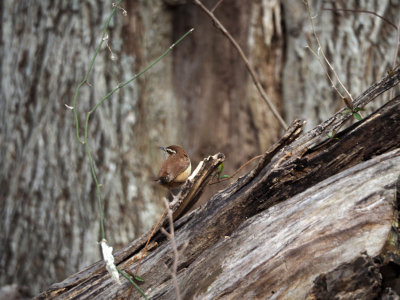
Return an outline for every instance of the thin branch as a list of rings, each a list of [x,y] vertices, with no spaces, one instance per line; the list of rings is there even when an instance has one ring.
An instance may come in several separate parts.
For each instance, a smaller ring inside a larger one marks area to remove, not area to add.
[[[164,198],[163,197],[163,201],[167,211],[168,215],[170,232],[169,233],[163,228],[161,228],[161,230],[167,237],[170,240],[174,255],[173,263],[171,273],[172,278],[174,287],[175,287],[176,297],[177,300],[181,300],[182,298],[181,297],[177,279],[177,272],[179,257],[179,255],[176,243],[174,230],[173,217],[173,213],[169,206],[169,205],[168,201]]]
[[[324,51],[323,50],[317,34],[316,35],[315,27],[313,22],[311,13],[311,9],[309,5],[308,0],[304,0],[304,2],[306,6],[309,18],[312,28],[313,34],[316,40],[320,51],[324,60],[330,68],[334,74],[340,85],[344,90],[351,100],[354,101],[353,97],[352,96],[346,88],[342,82],[331,64],[325,55]]]
[[[394,54],[392,66],[393,70],[396,68],[396,63],[398,56],[400,48],[400,18],[399,21],[397,28],[397,46]]]
[[[155,233],[159,228],[159,226],[163,219],[167,211],[165,208],[162,214],[156,224],[153,228],[148,238],[144,247],[145,252],[147,248],[150,241],[154,235]],[[136,269],[136,274],[140,273],[138,272],[142,262],[143,256],[141,256],[137,266]]]
[[[115,92],[128,84],[140,76],[151,68],[165,56],[188,35],[195,29],[192,28],[173,44],[160,56],[152,63],[143,70],[124,83],[120,84],[99,101],[87,114],[86,117],[84,131],[84,141],[81,140],[79,134],[79,121],[77,113],[77,100],[79,91],[83,84],[87,83],[87,80],[90,72],[93,67],[95,59],[104,41],[107,41],[107,46],[112,54],[114,54],[108,44],[108,35],[106,38],[106,33],[111,19],[117,9],[120,9],[119,4],[122,0],[113,5],[113,9],[105,25],[102,38],[91,61],[89,68],[85,75],[84,79],[78,86],[75,92],[73,103],[73,109],[76,127],[76,137],[79,142],[84,144],[87,156],[88,156],[91,173],[96,186],[97,201],[100,218],[101,239],[105,241],[104,216],[103,205],[102,205],[100,185],[96,174],[94,162],[88,142],[88,129],[90,117],[102,103],[111,97]],[[143,292],[127,274],[118,270],[121,274],[129,280],[133,286],[137,289],[146,297],[146,296]],[[150,237],[146,245],[146,248],[151,238]],[[140,261],[138,267],[140,266]]]
[[[335,85],[331,77],[325,67],[319,55],[308,45],[307,46],[307,47],[310,51],[317,59],[324,71],[326,75],[331,83],[332,86],[335,90],[341,97],[343,99],[345,98],[340,92]]]
[[[200,7],[214,22],[217,26],[233,45],[236,49],[244,62],[255,84],[258,91],[263,99],[272,111],[273,115],[277,118],[283,128],[287,129],[287,125],[275,107],[262,87],[261,83],[259,81],[253,68],[250,64],[243,51],[239,45],[222,24],[215,16],[211,11],[206,8],[200,0],[194,0],[194,3]]]
[[[397,28],[397,43],[396,48],[394,54],[392,66],[392,69],[395,70],[397,68],[396,64],[400,48],[400,18],[399,21]],[[390,98],[393,98],[394,96],[394,90],[393,88],[390,92]]]
[[[104,219],[104,215],[101,198],[101,194],[100,185],[99,183],[96,175],[94,163],[89,146],[87,142],[88,137],[87,136],[88,132],[87,128],[90,116],[91,113],[89,112],[86,117],[85,132],[84,140],[85,148],[87,155],[89,159],[89,164],[90,166],[93,179],[95,181],[97,198],[98,207],[99,211],[100,219],[101,239],[105,239]]]
[[[211,10],[212,14],[216,9],[223,1],[224,0],[219,0],[214,6]]]

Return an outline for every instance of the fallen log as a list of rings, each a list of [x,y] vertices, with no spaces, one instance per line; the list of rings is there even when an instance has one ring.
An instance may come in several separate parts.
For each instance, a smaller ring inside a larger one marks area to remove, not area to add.
[[[381,296],[389,287],[391,294],[400,293],[396,286],[387,285],[386,275],[388,267],[397,268],[400,263],[398,252],[398,202],[400,197],[396,191],[400,173],[400,97],[397,96],[371,115],[336,134],[334,138],[327,138],[325,134],[337,130],[351,117],[341,111],[313,130],[300,136],[303,122],[295,121],[281,140],[267,151],[253,170],[213,196],[205,205],[175,220],[175,239],[179,252],[177,277],[179,290],[184,299],[252,298],[323,299],[322,295],[334,296],[344,293],[350,297],[364,295],[367,299]],[[154,236],[151,248],[146,251],[142,251],[148,233],[114,254],[119,268],[135,272],[139,257],[144,257],[139,273],[146,281],[139,284],[150,299],[174,299],[175,293],[169,268],[174,258],[170,242],[160,232]],[[124,280],[121,286],[112,281],[101,261],[55,285],[39,295],[37,299],[53,298],[60,299],[119,299],[129,295],[130,283]],[[362,106],[400,82],[400,74],[399,69],[370,88],[355,100],[354,106]],[[218,167],[217,163],[207,170],[207,176],[198,178],[208,179]],[[340,272],[347,274],[348,282],[340,281]],[[173,203],[183,202],[184,191]],[[140,298],[139,294],[134,292],[131,297]],[[213,158],[223,160],[223,156],[218,155]],[[181,190],[190,192],[186,185]],[[370,267],[372,273],[364,272]]]

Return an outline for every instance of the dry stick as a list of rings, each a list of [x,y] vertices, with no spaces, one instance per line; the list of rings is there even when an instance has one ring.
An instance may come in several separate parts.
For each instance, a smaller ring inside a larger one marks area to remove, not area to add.
[[[214,6],[211,10],[211,12],[214,12],[218,6],[222,3],[223,0],[219,0]]]
[[[163,228],[161,228],[161,232],[171,241],[171,245],[173,249],[174,255],[173,263],[171,273],[172,278],[174,287],[175,287],[176,297],[177,300],[181,300],[182,298],[181,297],[177,279],[177,271],[178,265],[179,255],[176,243],[174,229],[173,218],[173,214],[171,209],[170,209],[168,201],[164,198],[163,197],[163,201],[166,207],[166,208],[168,214],[170,233],[169,233]]]
[[[317,59],[324,71],[329,80],[330,81],[332,86],[335,90],[340,96],[343,100],[345,98],[340,92],[335,85],[331,77],[325,67],[323,63],[323,62],[318,54],[308,45],[307,46],[307,47],[310,51]]]
[[[396,69],[398,65],[396,67],[396,62],[398,55],[400,47],[400,18],[398,23],[397,30],[397,45],[396,49],[394,53],[392,68],[394,70]],[[390,94],[390,95],[391,100],[394,96],[394,89],[391,89]]]
[[[397,45],[396,50],[394,54],[393,62],[392,66],[393,64],[393,70],[396,69],[397,65],[396,67],[396,62],[400,48],[400,18],[399,21],[398,25],[396,29],[397,29]]]
[[[126,300],[130,300],[129,299],[131,295],[133,290],[133,286],[131,286],[129,290],[128,295],[127,294]],[[134,277],[132,272],[128,271],[130,270],[126,270],[124,271],[130,275],[130,276]]]
[[[309,18],[312,28],[313,34],[316,40],[320,51],[325,61],[330,68],[334,74],[340,85],[344,90],[351,100],[353,102],[354,100],[352,96],[341,81],[339,77],[333,67],[330,63],[328,59],[327,59],[323,50],[321,44],[317,35],[315,29],[311,14],[311,9],[309,5],[308,0],[304,0],[305,5],[306,5]]]
[[[255,84],[258,91],[263,99],[267,104],[271,110],[273,114],[278,120],[283,128],[287,128],[288,127],[286,123],[281,116],[263,89],[258,79],[254,70],[250,64],[244,53],[239,45],[226,29],[210,10],[207,9],[200,0],[194,0],[194,3],[198,5],[214,22],[217,26],[233,45],[236,48],[245,64]]]
[[[150,234],[146,243],[144,247],[144,251],[146,251],[148,245],[151,239],[157,230],[157,229],[159,225],[163,219],[165,215],[166,211],[166,209],[165,208],[162,214],[156,224],[153,228],[152,232]],[[139,268],[140,268],[143,257],[143,255],[142,255],[139,260],[138,265],[136,269],[136,274],[138,274]]]

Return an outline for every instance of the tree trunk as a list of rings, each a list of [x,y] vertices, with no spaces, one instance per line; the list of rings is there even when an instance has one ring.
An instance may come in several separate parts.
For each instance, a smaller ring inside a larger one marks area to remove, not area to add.
[[[0,66],[2,71],[1,85],[0,176],[1,197],[0,285],[12,283],[27,285],[32,293],[36,293],[55,280],[60,280],[97,260],[100,256],[97,243],[99,239],[99,223],[95,189],[84,147],[76,140],[73,114],[64,104],[71,106],[75,89],[84,76],[101,36],[105,21],[112,9],[111,1],[1,1],[2,35]],[[93,114],[89,127],[89,145],[93,152],[98,178],[102,184],[107,238],[113,246],[120,247],[149,229],[162,210],[158,199],[165,193],[154,185],[155,167],[161,163],[162,157],[156,146],[179,141],[174,118],[178,105],[172,91],[172,56],[167,56],[149,73],[118,92]],[[77,106],[82,136],[85,115],[106,93],[144,68],[172,44],[172,29],[170,13],[153,13],[165,7],[160,1],[128,2],[122,5],[129,13],[126,18],[119,9],[112,20],[108,33],[109,46],[118,58],[115,62],[110,59],[111,52],[104,45],[97,58],[87,84],[81,88]]]
[[[121,247],[150,228],[162,210],[161,197],[166,193],[152,182],[163,158],[156,146],[181,143],[196,164],[207,153],[217,151],[231,152],[225,171],[229,172],[248,158],[258,153],[279,136],[275,119],[258,117],[263,123],[255,126],[252,111],[259,112],[254,104],[252,108],[247,100],[247,73],[236,52],[200,10],[192,5],[172,6],[165,1],[146,1],[123,1],[121,5],[127,12],[127,18],[119,8],[108,30],[109,46],[118,59],[114,61],[110,59],[111,53],[104,44],[96,60],[87,84],[81,88],[77,106],[81,137],[86,113],[109,91],[147,66],[189,28],[195,27],[195,33],[147,73],[115,94],[92,115],[89,127],[89,141],[102,189],[107,240],[116,248]],[[0,6],[2,25],[0,49],[1,84],[0,159],[0,207],[2,214],[0,244],[0,286],[13,283],[27,286],[33,295],[55,280],[60,280],[98,259],[99,224],[95,190],[84,148],[76,139],[73,114],[64,104],[71,106],[75,89],[84,76],[101,36],[104,24],[112,8],[112,1],[87,1],[78,2],[48,1],[33,1],[27,2],[1,1]],[[236,1],[231,5],[225,5],[217,12],[243,47],[247,49],[250,16],[260,21],[259,12],[270,9],[256,2],[249,7],[241,1]],[[246,141],[240,150],[235,146],[240,141]]]
[[[179,252],[177,279],[180,292],[184,299],[200,298],[205,299],[239,299],[256,298],[314,299],[331,298],[341,295],[350,299],[371,299],[389,292],[393,295],[400,291],[397,286],[390,284],[390,273],[399,269],[398,248],[398,210],[400,198],[397,190],[400,186],[400,137],[398,130],[400,123],[400,96],[397,96],[365,119],[340,132],[332,138],[327,138],[325,134],[342,126],[351,116],[342,110],[311,131],[299,136],[304,122],[295,121],[283,138],[267,151],[253,170],[213,196],[207,204],[175,222],[175,239]],[[169,269],[174,258],[169,240],[160,232],[154,239],[153,247],[149,252],[141,251],[146,240],[144,236],[122,250],[115,253],[116,262],[121,269],[134,272],[140,256],[144,256],[139,275],[146,279],[140,286],[151,299],[171,299],[176,296]],[[116,299],[128,295],[130,284],[126,281],[120,286],[112,282],[101,261],[90,267],[51,287],[36,298],[41,299],[52,297],[59,299],[80,298]],[[400,69],[372,86],[356,99],[355,106],[363,106],[400,82]],[[192,185],[188,181],[183,187]],[[136,290],[133,297],[138,298]]]
[[[115,94],[92,115],[89,130],[89,141],[102,189],[107,239],[114,248],[119,249],[150,228],[162,211],[161,197],[166,193],[152,182],[163,158],[156,148],[161,145],[179,144],[184,146],[195,165],[210,153],[223,152],[226,156],[224,173],[230,174],[249,158],[261,153],[275,142],[282,132],[279,124],[261,100],[237,52],[203,12],[189,1],[179,0],[122,1],[121,6],[128,12],[126,17],[120,8],[111,21],[108,33],[110,50],[119,58],[115,61],[110,59],[111,51],[103,44],[87,84],[82,87],[77,105],[82,137],[85,115],[106,93],[147,66],[189,28],[195,27],[194,33],[147,73]],[[71,106],[76,86],[82,80],[101,37],[104,24],[114,1],[6,1],[0,1],[0,16],[2,25],[0,48],[0,106],[0,209],[2,214],[0,240],[0,286],[13,283],[27,286],[32,295],[55,281],[60,280],[99,259],[99,226],[95,187],[83,146],[76,141],[73,114],[64,104]],[[306,119],[309,128],[327,118],[343,104],[330,89],[315,58],[305,50],[305,33],[311,34],[309,23],[303,2],[258,0],[252,1],[224,0],[214,12],[242,47],[267,92],[288,123],[299,117]],[[323,1],[313,1],[316,27],[323,46],[338,72],[353,94],[357,94],[377,78],[381,78],[392,64],[396,43],[396,33],[387,22],[373,15],[360,13],[321,11]],[[397,24],[398,1],[376,1],[357,2],[355,9],[370,9]],[[200,202],[206,202],[219,186],[215,185],[203,194]],[[204,0],[207,7],[212,8],[218,1]],[[347,8],[347,1],[336,2],[336,7]],[[314,101],[316,94],[324,101]]]

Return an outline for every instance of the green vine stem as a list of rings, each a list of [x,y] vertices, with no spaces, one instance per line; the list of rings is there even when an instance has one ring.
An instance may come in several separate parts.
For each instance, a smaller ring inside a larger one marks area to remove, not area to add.
[[[100,218],[101,240],[105,240],[104,217],[104,213],[101,198],[101,184],[99,184],[95,169],[95,166],[90,148],[88,144],[88,129],[90,116],[96,111],[98,107],[113,95],[117,91],[132,82],[155,65],[194,30],[193,28],[188,31],[183,35],[162,54],[160,56],[144,69],[135,75],[130,79],[120,84],[108,93],[87,113],[85,121],[84,132],[84,140],[82,141],[79,135],[79,121],[77,109],[77,101],[80,89],[87,81],[94,64],[96,58],[105,39],[110,22],[117,9],[122,0],[120,0],[113,4],[113,8],[105,24],[100,42],[91,61],[88,69],[83,79],[76,88],[73,100],[73,110],[76,128],[76,138],[78,142],[85,145],[86,153],[88,157],[92,176],[96,186],[97,200]],[[146,295],[134,281],[131,275],[117,268],[118,272],[123,276],[147,299]]]
[[[73,111],[75,120],[76,128],[76,137],[78,141],[78,142],[83,143],[80,138],[79,133],[79,121],[76,108],[77,104],[77,100],[80,88],[87,82],[90,73],[93,67],[96,58],[98,54],[105,39],[110,22],[118,7],[122,0],[119,0],[114,6],[104,26],[103,33],[99,44],[96,49],[95,53],[91,61],[88,69],[83,79],[76,88],[73,100]]]
[[[188,31],[182,36],[174,43],[161,55],[154,61],[144,69],[135,75],[130,79],[120,84],[101,99],[99,103],[96,104],[88,114],[88,115],[92,113],[105,101],[118,90],[127,85],[136,79],[144,73],[150,69],[156,64],[164,57],[177,45],[191,33],[194,31],[194,27]],[[85,131],[87,128],[86,124],[85,124]]]
[[[141,288],[135,283],[134,279],[136,279],[142,281],[144,280],[137,276],[138,277],[134,278],[129,274],[117,267],[118,272],[130,282],[135,288],[135,289],[139,291],[145,299],[146,300],[148,300],[148,298],[147,296]]]
[[[99,106],[112,96],[115,92],[133,81],[150,69],[156,64],[164,57],[177,45],[191,33],[194,29],[193,28],[188,31],[182,36],[174,43],[162,54],[153,62],[144,69],[135,75],[130,79],[120,84],[105,96],[87,113],[86,118],[84,132],[84,141],[86,152],[88,156],[92,175],[96,185],[98,204],[100,215],[101,238],[105,240],[104,221],[104,217],[101,200],[101,196],[100,185],[96,176],[94,164],[89,146],[88,145],[88,131],[89,121],[91,114],[95,112]]]

